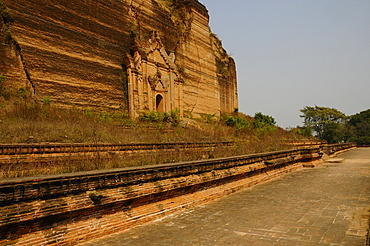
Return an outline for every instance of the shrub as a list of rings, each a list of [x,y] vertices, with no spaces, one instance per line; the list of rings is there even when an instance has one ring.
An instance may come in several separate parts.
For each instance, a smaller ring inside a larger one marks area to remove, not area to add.
[[[0,97],[3,93],[4,87],[4,83],[6,79],[6,77],[4,75],[0,74]]]
[[[210,123],[214,122],[215,120],[215,114],[207,114],[203,113],[199,115],[201,116],[201,117],[205,122]]]
[[[230,74],[230,72],[227,67],[225,68],[220,69],[219,74],[222,78],[227,78]]]
[[[275,125],[276,123],[275,119],[271,116],[265,115],[260,112],[259,112],[257,113],[256,113],[254,117],[256,122],[257,121],[259,122],[255,124],[258,125],[256,126],[263,125],[262,123],[269,125]],[[256,128],[258,128],[257,126]]]
[[[0,99],[2,96],[5,100],[9,100],[11,92],[11,91],[6,89],[5,86],[6,76],[1,74],[0,75]]]
[[[13,38],[10,31],[10,26],[14,21],[13,17],[9,11],[6,7],[3,1],[4,0],[0,0],[0,19],[2,19],[2,31],[4,35],[3,38],[4,36],[3,42],[6,44],[10,44],[13,40]]]
[[[180,110],[177,108],[173,110],[171,110],[170,115],[170,120],[174,126],[180,125],[179,124],[181,120],[180,114]]]
[[[135,38],[136,37],[138,33],[138,29],[137,25],[133,22],[131,22],[130,25],[129,30],[130,28],[130,36],[131,38]]]
[[[181,120],[180,114],[180,110],[177,108],[172,110],[171,111],[170,113],[164,112],[151,111],[149,112],[142,112],[139,117],[139,121],[157,123],[166,123],[171,122],[173,126],[178,126]],[[163,127],[163,125],[160,125],[160,127]]]
[[[170,120],[170,116],[167,112],[163,112],[151,111],[149,112],[142,112],[139,117],[140,122],[141,121],[152,122],[167,122]]]
[[[40,100],[42,104],[46,105],[50,105],[51,103],[50,97],[48,96],[44,96],[44,97],[40,99],[42,100]]]
[[[256,133],[260,135],[265,135],[263,134],[274,132],[276,131],[276,127],[274,126],[276,123],[275,119],[271,116],[265,115],[259,112],[255,114],[254,119],[255,119],[252,123],[253,127],[256,131]]]
[[[4,0],[0,0],[0,16],[2,17],[4,24],[14,23],[14,19],[12,15],[6,7],[3,1]]]
[[[27,89],[24,87],[20,87],[18,93],[19,91],[19,96],[22,98],[26,98],[28,94]],[[44,103],[42,98],[41,101],[42,102]]]
[[[85,108],[84,112],[85,110],[85,114],[87,117],[91,117],[90,118],[94,116],[94,113],[91,108]]]
[[[183,114],[185,118],[189,118],[192,119],[193,117],[192,111],[190,110],[185,110],[184,109]]]
[[[101,122],[113,122],[114,115],[112,113],[108,112],[101,112],[100,114],[99,112],[97,116],[98,118]]]
[[[241,130],[250,128],[251,126],[250,122],[246,119],[239,116],[224,116],[224,119],[223,119],[226,125],[234,127],[238,130]]]

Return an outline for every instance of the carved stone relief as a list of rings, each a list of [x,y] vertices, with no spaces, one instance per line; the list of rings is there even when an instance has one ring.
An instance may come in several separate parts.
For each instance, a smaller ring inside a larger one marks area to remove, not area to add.
[[[145,54],[141,55],[138,50],[134,51],[132,56],[131,54],[127,54],[126,61],[128,80],[129,108],[131,118],[137,118],[142,111],[152,111],[169,112],[177,108],[178,108],[182,114],[182,104],[182,80],[179,76],[175,62],[176,57],[174,53],[167,53],[163,45],[157,32],[153,30],[151,37],[146,43],[147,43],[146,47],[138,47],[141,51],[145,49]]]

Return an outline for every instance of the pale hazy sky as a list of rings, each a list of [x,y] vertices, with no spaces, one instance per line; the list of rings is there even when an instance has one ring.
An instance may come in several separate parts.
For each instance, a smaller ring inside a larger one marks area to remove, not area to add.
[[[370,108],[370,0],[199,0],[209,9],[211,30],[220,37],[226,50],[236,60],[238,77],[239,107],[240,111],[249,115],[259,112],[273,116],[279,126],[284,127],[302,125],[302,120],[299,116],[302,108],[315,105],[336,108],[347,115],[351,115]]]

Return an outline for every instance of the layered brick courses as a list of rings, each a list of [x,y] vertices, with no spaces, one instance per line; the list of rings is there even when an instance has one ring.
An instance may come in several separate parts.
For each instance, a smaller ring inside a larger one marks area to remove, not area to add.
[[[116,0],[109,1],[95,0],[87,0],[71,3],[65,0],[3,0],[2,3],[11,14],[14,21],[5,29],[0,21],[0,40],[10,38],[9,44],[0,45],[0,73],[6,77],[5,88],[12,88],[15,92],[21,88],[26,89],[32,95],[39,99],[47,97],[56,105],[62,107],[71,107],[90,108],[96,110],[127,110],[133,118],[143,111],[161,110],[156,105],[157,94],[163,95],[163,102],[167,102],[166,112],[179,107],[180,112],[192,112],[195,118],[204,113],[219,115],[220,111],[231,113],[238,107],[236,69],[233,59],[220,60],[212,46],[208,12],[205,6],[195,0],[172,1],[177,7],[175,12],[163,6],[160,0],[152,1],[132,0],[128,1]],[[152,35],[153,31],[161,41],[160,56],[171,57],[163,63],[159,56],[152,56],[153,40]],[[129,75],[133,64],[136,71],[134,77],[139,76],[139,80],[134,80]],[[134,64],[124,62],[128,56],[134,59]],[[222,78],[218,75],[225,67],[228,71]],[[153,79],[159,70],[161,75],[155,81]],[[175,70],[180,67],[181,72]],[[227,51],[222,50],[225,56]],[[136,51],[137,55],[131,56]]]
[[[59,167],[63,168],[66,163],[75,164],[86,162],[99,162],[127,160],[132,162],[140,160],[143,155],[147,155],[156,156],[157,159],[166,159],[171,158],[176,159],[185,158],[192,155],[208,157],[216,150],[226,150],[235,146],[233,142],[202,142],[184,143],[143,143],[121,144],[79,144],[63,143],[41,144],[0,144],[0,170],[9,170],[16,165],[18,170],[32,170],[35,166],[46,171],[51,164],[55,168]],[[0,174],[0,179],[3,177]]]
[[[0,245],[15,244],[30,245],[45,244],[72,245],[113,233],[125,230],[189,207],[207,202],[260,182],[265,181],[302,167],[302,163],[321,161],[321,148],[308,148],[310,149],[294,150],[225,158],[164,165],[69,174],[52,176],[7,180],[0,181]],[[352,145],[343,145],[342,149],[352,147]]]

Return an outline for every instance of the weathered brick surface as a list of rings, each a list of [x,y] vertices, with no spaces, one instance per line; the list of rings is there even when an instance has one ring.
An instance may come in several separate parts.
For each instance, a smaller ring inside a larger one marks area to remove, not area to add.
[[[208,148],[224,146],[233,146],[235,143],[228,141],[221,142],[193,142],[183,143],[179,142],[167,143],[141,143],[119,144],[112,144],[102,143],[98,144],[82,143],[59,143],[37,144],[0,144],[0,155],[3,156],[13,155],[30,154],[49,154],[64,153],[62,154],[71,153],[79,153],[102,152],[106,151],[119,152],[129,152],[151,150],[166,150],[183,149],[204,148]]]
[[[185,82],[178,100],[182,102],[178,106],[181,110],[190,111],[196,116],[201,113],[231,112],[238,107],[236,77],[236,70],[234,62],[221,47],[217,50],[213,49],[207,8],[196,0],[174,1],[179,7],[179,16],[157,3],[165,1],[153,1],[132,0],[128,1],[116,0],[105,1],[99,0],[87,0],[73,2],[62,0],[1,0],[12,14],[14,21],[9,28],[13,42],[18,45],[0,45],[0,73],[7,77],[6,86],[17,90],[22,86],[40,98],[47,96],[58,105],[67,106],[71,104],[84,108],[113,109],[128,108],[127,82],[122,75],[128,70],[124,61],[128,54],[138,50],[146,55],[141,56],[144,64],[151,61],[147,51],[151,49],[151,33],[156,30],[166,51],[161,53],[174,53],[173,59],[176,65],[172,68],[181,67],[181,76]],[[144,106],[144,102],[154,98],[144,95],[155,90],[144,90],[135,103],[135,107]],[[147,87],[151,85],[148,78],[156,73],[144,71],[141,84]],[[0,39],[3,40],[5,33],[0,22]],[[156,68],[164,70],[161,65],[168,65],[161,62]],[[222,77],[220,71],[227,71]],[[181,28],[176,24],[182,24]]]
[[[25,245],[50,244],[70,245],[127,229],[188,207],[207,202],[244,188],[302,167],[302,163],[320,160],[319,147],[310,149],[286,151],[184,163],[112,170],[103,172],[90,172],[46,177],[8,180],[0,182],[0,245],[15,244]]]
[[[366,245],[366,236],[369,230],[370,208],[370,148],[358,148],[339,155],[346,160],[341,163],[325,163],[317,168],[303,169],[278,178],[249,189],[244,189],[239,192],[217,200],[204,206],[188,209],[182,212],[124,232],[106,236],[100,239],[90,241],[82,246],[101,246],[124,245],[131,246],[154,245],[169,246],[176,245],[191,246],[189,245],[218,246],[232,245],[303,246]]]
[[[0,144],[0,178],[9,177],[18,172],[25,176],[30,176],[30,173],[40,172],[49,173],[59,172],[67,167],[88,164],[103,166],[107,164],[112,165],[135,166],[135,164],[140,164],[144,158],[149,158],[148,161],[154,163],[160,160],[164,162],[175,162],[193,160],[196,158],[208,159],[216,153],[224,153],[235,146],[233,142],[192,142],[188,143],[144,143],[122,144],[62,144],[58,143],[50,144]],[[97,169],[103,169],[102,166]]]

